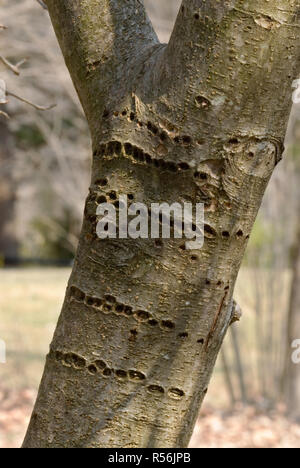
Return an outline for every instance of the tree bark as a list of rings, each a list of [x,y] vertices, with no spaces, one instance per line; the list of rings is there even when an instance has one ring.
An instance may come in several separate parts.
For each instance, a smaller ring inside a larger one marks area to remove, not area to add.
[[[188,444],[200,406],[205,395],[217,355],[231,319],[233,289],[248,239],[270,176],[283,151],[283,142],[291,104],[291,83],[299,74],[299,1],[218,1],[183,0],[169,45],[159,44],[140,0],[46,0],[55,30],[90,126],[94,152],[91,187],[87,201],[80,243],[63,308],[48,357],[38,397],[23,447],[183,447]],[[206,209],[205,242],[203,249],[195,252],[182,249],[181,240],[97,240],[96,231],[96,205],[104,197],[111,201],[122,194],[130,194],[133,199],[149,206],[154,202],[204,202]]]

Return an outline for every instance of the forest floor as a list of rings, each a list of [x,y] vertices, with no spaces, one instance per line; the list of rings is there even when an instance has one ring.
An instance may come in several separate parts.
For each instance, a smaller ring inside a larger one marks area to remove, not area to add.
[[[0,338],[6,342],[7,350],[7,364],[0,364],[0,448],[12,448],[20,446],[27,426],[41,376],[45,359],[61,306],[70,271],[66,268],[37,269],[18,269],[0,270]],[[275,448],[300,448],[300,426],[289,422],[284,415],[284,408],[275,403],[272,410],[255,398],[255,392],[251,394],[252,406],[245,406],[238,404],[232,405],[225,383],[223,369],[220,361],[218,361],[205,403],[195,429],[190,447]],[[255,331],[253,325],[253,312],[249,299],[244,307],[244,317],[239,327],[241,346],[241,354],[247,358],[244,363],[246,384],[253,381],[253,370],[249,368],[250,350],[255,340]],[[239,303],[245,298],[252,296],[250,288],[250,274],[244,271],[241,283],[242,287],[237,291]],[[236,400],[240,398],[237,378],[235,374],[233,378]],[[232,348],[229,341],[225,345],[229,361],[232,357]]]
[[[237,406],[234,410],[222,411],[213,408],[205,404],[197,423],[190,445],[191,448],[300,448],[300,426],[289,422],[280,409],[267,413],[261,411],[253,407],[247,407]],[[21,390],[9,392],[0,391],[0,448],[19,448],[22,443],[36,394],[35,390]]]

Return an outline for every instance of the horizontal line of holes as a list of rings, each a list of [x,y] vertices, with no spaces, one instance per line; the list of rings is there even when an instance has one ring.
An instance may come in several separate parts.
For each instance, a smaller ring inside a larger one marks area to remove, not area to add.
[[[132,122],[136,121],[140,127],[146,126],[149,131],[155,136],[159,137],[161,141],[166,141],[169,137],[167,132],[159,129],[157,125],[149,121],[145,123],[141,121],[136,118],[136,114],[134,112],[130,112],[127,110],[125,108],[122,112],[115,111],[111,114],[108,110],[105,110],[103,114],[103,118],[107,118],[111,115],[115,117],[121,116],[124,117],[128,116],[130,121]],[[185,145],[191,145],[193,142],[193,138],[188,135],[184,135],[180,136],[176,136],[172,139],[177,143],[182,143]]]
[[[138,310],[134,311],[132,307],[121,303],[117,302],[116,298],[110,295],[104,296],[104,299],[88,296],[81,290],[75,286],[72,286],[70,290],[71,298],[75,299],[78,302],[84,303],[88,306],[93,308],[98,309],[104,313],[114,313],[130,317],[132,316],[134,319],[140,322],[147,323],[153,327],[159,325],[164,329],[171,330],[175,328],[175,324],[173,321],[166,319],[159,321],[155,320],[149,312],[142,310]]]
[[[121,380],[129,380],[137,382],[142,382],[146,380],[146,375],[139,371],[135,370],[131,370],[127,371],[120,369],[115,370],[108,367],[106,363],[102,360],[97,360],[87,366],[87,370],[91,375],[95,375],[101,372],[104,377],[110,377],[114,375],[117,378]],[[56,361],[61,362],[69,367],[72,366],[76,369],[81,369],[85,368],[87,364],[85,359],[79,356],[74,353],[67,353],[65,354],[57,350],[54,354]],[[165,390],[162,386],[154,384],[147,385],[147,389],[150,393],[157,394],[164,394]],[[168,396],[178,399],[182,398],[185,392],[180,389],[172,387],[168,391]]]

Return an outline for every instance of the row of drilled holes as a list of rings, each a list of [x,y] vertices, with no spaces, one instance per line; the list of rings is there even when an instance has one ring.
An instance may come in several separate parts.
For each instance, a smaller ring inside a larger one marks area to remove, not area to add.
[[[125,382],[123,381],[129,380],[135,382],[144,382],[146,379],[146,375],[139,371],[131,369],[127,371],[122,369],[112,369],[102,360],[98,359],[91,363],[89,363],[82,357],[74,353],[63,353],[60,351],[51,351],[50,354],[58,362],[67,367],[72,367],[78,370],[86,368],[91,375],[95,375],[100,373],[107,378],[114,376],[119,380]],[[180,389],[172,387],[166,391],[161,385],[151,384],[146,387],[150,393],[162,395],[166,393],[173,399],[180,399],[184,397],[184,391]]]
[[[146,127],[153,135],[158,137],[164,143],[169,137],[168,133],[164,130],[160,130],[157,125],[150,121],[146,123],[141,121],[136,118],[136,114],[133,112],[129,112],[125,109],[120,112],[116,111],[112,114],[116,117],[127,117],[132,122],[136,122],[141,127]],[[178,144],[182,144],[186,146],[189,146],[193,144],[193,138],[188,135],[176,135],[173,139],[174,142]],[[109,118],[111,114],[108,110],[104,110],[103,117],[105,119]],[[202,139],[198,139],[197,142],[198,144],[202,145],[206,142]],[[196,101],[198,97],[197,96]]]
[[[125,155],[140,163],[145,163],[164,170],[172,172],[186,171],[191,169],[188,163],[184,162],[176,163],[172,161],[168,161],[161,159],[154,158],[140,148],[135,146],[128,142],[123,145],[117,141],[112,141],[106,144],[102,144],[97,152],[97,155],[102,156],[106,156],[121,155],[123,149]],[[196,172],[195,175],[196,178]],[[198,172],[197,175],[198,178]]]
[[[89,201],[94,201],[98,204],[105,203],[111,203],[118,209],[120,208],[120,204],[117,193],[115,191],[111,191],[106,194],[100,195],[94,194],[90,196]],[[217,231],[211,226],[208,224],[204,224],[204,237],[210,239],[216,238],[218,235]],[[230,239],[231,235],[229,231],[224,230],[221,234],[224,239]],[[236,238],[244,238],[244,232],[240,229],[236,233]],[[94,214],[88,218],[92,224],[96,224],[97,218]],[[134,194],[127,194],[128,200],[133,201],[134,199]],[[170,219],[170,227],[173,228],[174,226],[174,220]],[[185,244],[182,244],[180,247],[181,250],[185,250]],[[195,225],[192,225],[194,232],[196,229]],[[191,260],[197,260],[196,256]],[[149,214],[151,217],[151,210],[149,210]],[[162,224],[162,220],[160,218],[160,224]],[[160,244],[156,246],[161,246],[161,244]]]
[[[102,299],[86,295],[84,292],[75,286],[72,286],[70,291],[71,299],[81,303],[85,303],[87,306],[92,307],[106,314],[113,313],[118,315],[122,315],[128,317],[133,317],[136,321],[146,323],[152,326],[156,326],[160,325],[161,328],[165,330],[171,330],[175,328],[175,323],[170,320],[164,320],[158,321],[153,318],[151,313],[143,310],[135,310],[130,306],[121,303],[116,300],[116,298],[110,295],[107,295]]]
[[[174,173],[186,172],[192,170],[188,162],[181,162],[177,163],[172,161],[154,157],[147,153],[145,153],[143,149],[127,142],[123,145],[120,141],[112,141],[106,144],[102,144],[97,154],[101,156],[107,156],[122,155],[141,164],[147,164],[162,170]],[[195,181],[208,182],[209,180],[209,174],[203,170],[196,170],[193,174]],[[94,184],[103,188],[108,185],[108,179],[104,177],[96,180]],[[109,198],[113,199],[114,194]]]
[[[123,315],[127,317],[132,317],[139,322],[147,323],[151,326],[155,326],[159,325],[159,322],[151,317],[151,314],[145,311],[134,311],[132,307],[119,303],[112,295],[106,295],[104,300],[86,295],[84,292],[75,286],[71,286],[71,298],[77,302],[86,304],[87,306],[95,308],[107,314],[114,313],[118,315]],[[172,330],[175,328],[175,324],[170,320],[162,320],[160,323],[161,327],[166,330]],[[187,332],[178,333],[178,338],[184,339],[189,337]],[[203,344],[204,340],[199,338],[196,342]],[[211,286],[211,281],[207,280],[206,284]],[[217,284],[219,286],[223,284],[220,280]]]

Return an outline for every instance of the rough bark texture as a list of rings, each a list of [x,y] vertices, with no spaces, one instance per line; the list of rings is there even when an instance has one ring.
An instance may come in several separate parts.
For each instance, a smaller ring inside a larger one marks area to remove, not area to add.
[[[217,355],[232,317],[232,294],[242,258],[263,194],[273,170],[282,155],[284,137],[291,104],[291,83],[299,74],[299,1],[287,0],[216,1],[184,0],[169,45],[159,44],[140,0],[47,0],[49,11],[65,58],[89,122],[94,147],[94,158],[90,191],[87,201],[80,244],[62,312],[49,353],[37,401],[23,447],[183,447],[188,444],[200,406],[206,392]],[[152,202],[204,202],[206,207],[205,246],[199,252],[183,250],[181,240],[96,240],[96,204],[106,199],[113,202],[122,193],[148,205]]]

